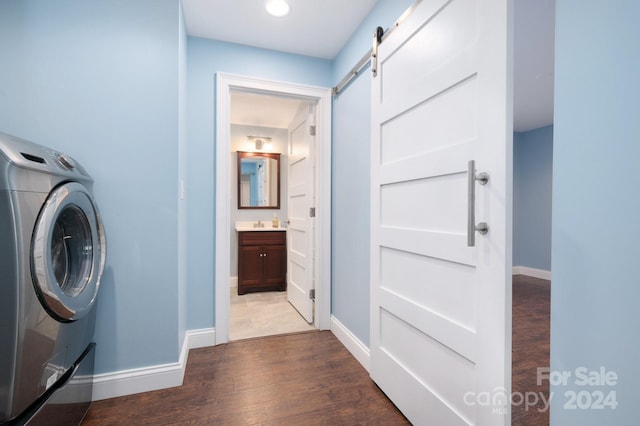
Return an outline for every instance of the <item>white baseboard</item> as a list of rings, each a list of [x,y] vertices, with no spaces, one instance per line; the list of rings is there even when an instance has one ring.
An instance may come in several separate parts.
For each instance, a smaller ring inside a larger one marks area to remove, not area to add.
[[[370,357],[370,349],[336,318],[332,314],[331,319],[331,331],[338,339],[365,369],[369,373]]]
[[[191,330],[187,331],[188,348],[193,349],[206,347],[215,346],[215,328],[207,328],[205,329],[199,329]]]
[[[230,278],[230,287],[233,288],[238,286],[238,278],[237,276],[233,276],[231,277]]]
[[[189,349],[211,346],[215,345],[215,328],[210,328],[187,331],[178,362],[158,365],[109,373],[98,374],[94,376],[93,393],[93,400],[100,400],[173,387],[182,385],[187,362]]]
[[[513,266],[512,271],[512,275],[524,275],[540,279],[551,280],[551,271],[539,269],[532,268],[523,266]]]

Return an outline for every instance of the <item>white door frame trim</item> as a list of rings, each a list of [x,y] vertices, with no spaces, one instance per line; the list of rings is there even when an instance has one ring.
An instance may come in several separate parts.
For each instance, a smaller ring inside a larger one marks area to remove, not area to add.
[[[314,275],[316,294],[315,313],[315,326],[323,331],[331,328],[330,310],[331,292],[331,141],[331,89],[224,73],[216,73],[216,135],[215,230],[215,328],[216,345],[229,342],[230,278],[230,235],[232,227],[230,223],[230,95],[231,89],[251,90],[317,100],[316,115],[316,140],[317,146],[315,191],[317,227],[315,244]]]

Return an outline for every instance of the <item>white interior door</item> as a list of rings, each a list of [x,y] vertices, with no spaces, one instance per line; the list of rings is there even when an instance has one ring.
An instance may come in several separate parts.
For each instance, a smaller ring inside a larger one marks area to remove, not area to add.
[[[373,78],[372,99],[371,287],[371,377],[415,425],[509,425],[511,349],[511,146],[512,130],[509,13],[511,0],[421,0],[411,15],[380,43],[378,54],[378,76]],[[488,222],[489,232],[485,235],[475,234],[475,247],[468,247],[469,206],[479,222]],[[474,180],[469,187],[468,161],[473,159],[479,172],[487,172],[490,177],[486,186]],[[470,188],[476,191],[475,207],[469,203]]]
[[[287,232],[287,296],[289,301],[309,323],[313,323],[314,302],[309,292],[314,288],[313,281],[313,254],[314,220],[310,214],[310,210],[314,205],[313,193],[314,183],[314,138],[309,127],[314,125],[314,106],[303,106],[289,128],[288,167],[288,218],[289,222]]]

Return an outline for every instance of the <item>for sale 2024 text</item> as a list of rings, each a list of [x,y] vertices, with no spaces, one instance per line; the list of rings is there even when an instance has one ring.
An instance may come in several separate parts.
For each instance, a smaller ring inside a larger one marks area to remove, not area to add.
[[[591,370],[585,367],[578,367],[573,370],[553,371],[546,367],[541,367],[537,369],[537,384],[542,385],[546,380],[553,387],[569,386],[573,388],[564,392],[565,401],[564,406],[565,409],[595,410],[616,409],[618,404],[615,387],[618,381],[618,374],[614,371],[608,370],[603,366],[596,370]],[[551,391],[550,400],[554,396]]]

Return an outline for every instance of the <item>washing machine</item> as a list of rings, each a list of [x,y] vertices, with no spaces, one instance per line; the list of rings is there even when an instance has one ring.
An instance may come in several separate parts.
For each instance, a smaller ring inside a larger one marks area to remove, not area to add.
[[[92,192],[93,180],[81,165],[71,157],[55,150],[0,132],[0,424],[79,424],[91,401],[94,350],[95,306],[106,256],[106,243],[104,229]],[[81,412],[77,421],[62,416],[72,412]]]

